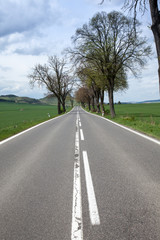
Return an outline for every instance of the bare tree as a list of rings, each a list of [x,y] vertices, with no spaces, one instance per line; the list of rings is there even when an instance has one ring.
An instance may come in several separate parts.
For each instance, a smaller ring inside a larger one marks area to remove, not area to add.
[[[65,101],[67,96],[72,90],[73,84],[73,80],[72,78],[64,68],[66,64],[64,60],[60,60],[56,56],[52,57],[49,57],[48,61],[48,65],[41,65],[39,64],[34,67],[31,74],[27,76],[30,78],[30,83],[33,88],[36,83],[40,86],[43,85],[47,86],[46,87],[50,94],[51,93],[57,98],[58,102],[58,114],[62,113],[61,112],[61,105],[63,108],[63,112],[67,111],[66,110],[65,105]]]
[[[95,14],[89,22],[89,24],[84,24],[82,28],[78,28],[75,34],[72,39],[75,45],[73,49],[68,49],[68,51],[76,63],[86,62],[92,65],[96,70],[100,72],[100,89],[103,90],[107,89],[109,98],[110,112],[112,117],[116,116],[115,115],[114,105],[114,101],[113,92],[120,90],[127,88],[127,81],[126,74],[128,70],[132,71],[135,76],[137,72],[138,67],[141,68],[145,65],[146,61],[146,57],[150,55],[151,50],[149,46],[147,46],[146,39],[141,37],[140,38],[140,34],[135,35],[135,27],[139,27],[139,24],[137,20],[134,26],[134,19],[125,17],[122,13],[114,11],[108,14],[104,12],[99,13]]]
[[[155,42],[157,55],[158,61],[158,68],[159,86],[159,92],[160,90],[160,1],[158,0],[124,0],[124,8],[129,10],[131,12],[133,9],[134,21],[135,23],[136,21],[137,15],[137,11],[141,12],[143,14],[149,8],[152,21],[151,30],[152,30]],[[103,0],[99,3],[102,4],[103,4],[104,0]]]
[[[63,112],[67,111],[66,110],[65,107],[65,103],[67,95],[71,93],[73,87],[74,81],[73,82],[73,77],[69,75],[69,71],[66,71],[65,69],[66,63],[64,59],[60,60],[55,56],[51,56],[50,58],[49,56],[49,66],[51,70],[54,74],[53,73],[52,77],[56,77],[55,87],[60,99],[60,103],[61,103],[63,108]]]

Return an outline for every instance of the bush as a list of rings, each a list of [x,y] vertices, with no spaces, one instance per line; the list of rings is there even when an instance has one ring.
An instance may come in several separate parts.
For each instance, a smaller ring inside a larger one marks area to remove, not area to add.
[[[134,121],[135,119],[135,117],[133,116],[125,116],[124,118],[123,116],[123,120]]]

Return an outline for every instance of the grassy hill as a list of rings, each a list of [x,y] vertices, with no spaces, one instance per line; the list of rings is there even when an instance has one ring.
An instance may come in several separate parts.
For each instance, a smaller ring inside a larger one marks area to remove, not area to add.
[[[21,97],[11,94],[7,95],[1,95],[0,98],[0,102],[17,103],[25,103],[30,104],[47,105],[52,105],[57,106],[57,98],[52,95],[49,95],[45,97],[40,99],[36,99],[27,97]],[[66,98],[66,106],[70,106],[71,104],[69,97],[67,100]]]
[[[41,102],[41,103],[49,105],[57,105],[57,98],[52,96],[53,95],[49,95],[45,97],[38,100]]]
[[[57,99],[55,97],[51,96],[50,95],[40,99],[36,99],[27,97],[21,97],[11,94],[7,95],[1,95],[0,98],[0,102],[8,102],[19,103],[36,104],[45,105],[43,104],[48,105],[57,105]]]
[[[57,105],[57,98],[55,97],[52,96],[54,95],[49,95],[41,99],[38,99],[42,102],[40,103],[51,105]],[[70,98],[72,97],[68,96],[66,99],[66,106],[70,106],[71,104]]]
[[[1,95],[0,98],[0,102],[6,102],[21,103],[36,104],[42,104],[41,101],[33,98],[25,97],[19,97],[15,95],[9,94],[11,95]]]

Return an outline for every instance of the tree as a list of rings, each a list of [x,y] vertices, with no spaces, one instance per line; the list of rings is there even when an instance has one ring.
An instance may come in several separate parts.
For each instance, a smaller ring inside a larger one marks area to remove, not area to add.
[[[31,86],[34,87],[34,86],[36,82],[39,86],[43,85],[47,86],[46,87],[50,94],[51,93],[57,98],[58,102],[58,114],[62,113],[61,112],[61,105],[63,108],[63,112],[65,112],[66,111],[65,106],[65,101],[67,96],[72,90],[73,85],[73,81],[71,76],[69,76],[68,72],[64,70],[64,68],[66,64],[64,60],[59,59],[55,56],[50,56],[48,60],[48,65],[41,65],[39,64],[34,67],[31,74],[27,77],[29,77]]]
[[[82,104],[83,107],[85,107],[85,103],[89,104],[88,105],[90,111],[91,109],[90,104],[91,106],[91,101],[90,90],[86,87],[82,87],[80,88],[76,91],[75,96],[77,102]]]
[[[160,89],[160,13],[159,4],[160,2],[157,0],[124,0],[124,7],[130,11],[132,11],[133,9],[134,15],[134,20],[136,23],[137,12],[137,8],[143,15],[146,10],[147,10],[148,4],[149,2],[150,13],[152,21],[151,30],[152,30],[155,42],[157,55],[158,61],[158,68],[159,86],[159,91]],[[102,0],[101,4],[105,1],[103,0]]]
[[[70,94],[68,94],[66,100],[70,102],[71,107],[73,108],[74,104],[74,97]]]
[[[90,65],[92,64],[81,63],[80,67],[78,68],[77,69],[77,74],[81,81],[83,85],[90,89],[90,94],[92,106],[92,110],[95,111],[95,102],[96,104],[96,110],[99,114],[100,110],[100,105],[99,101],[101,98],[101,108],[103,112],[104,110],[104,103],[103,105],[104,99],[104,90],[101,90],[101,83],[100,78],[101,80],[100,72],[93,66]]]
[[[132,71],[136,77],[138,66],[143,67],[146,62],[146,57],[150,55],[151,50],[149,46],[147,46],[145,38],[140,37],[141,32],[137,31],[139,34],[135,35],[135,29],[140,25],[137,20],[135,23],[133,19],[125,17],[122,13],[114,11],[108,14],[104,12],[98,13],[92,17],[88,24],[84,24],[82,28],[77,29],[76,34],[72,37],[74,44],[74,49],[69,49],[68,51],[76,63],[86,62],[94,66],[97,72],[100,72],[101,91],[106,89],[108,91],[110,110],[111,116],[114,117],[115,115],[114,105],[114,101],[113,92],[120,90],[127,88],[127,76],[126,74],[128,70]]]

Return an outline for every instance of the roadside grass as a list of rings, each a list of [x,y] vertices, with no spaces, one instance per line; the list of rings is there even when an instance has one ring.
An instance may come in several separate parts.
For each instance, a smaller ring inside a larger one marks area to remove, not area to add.
[[[20,132],[49,119],[56,117],[58,115],[57,110],[57,106],[45,105],[22,104],[20,103],[8,103],[0,102],[0,141],[5,139]],[[72,108],[68,106],[67,111],[68,111]]]
[[[105,113],[105,117],[120,124],[124,125],[138,131],[146,134],[152,137],[154,137],[160,140],[160,103],[146,103],[144,104],[115,104],[116,117],[113,120],[110,115]],[[109,106],[105,105],[106,112],[109,112]]]

